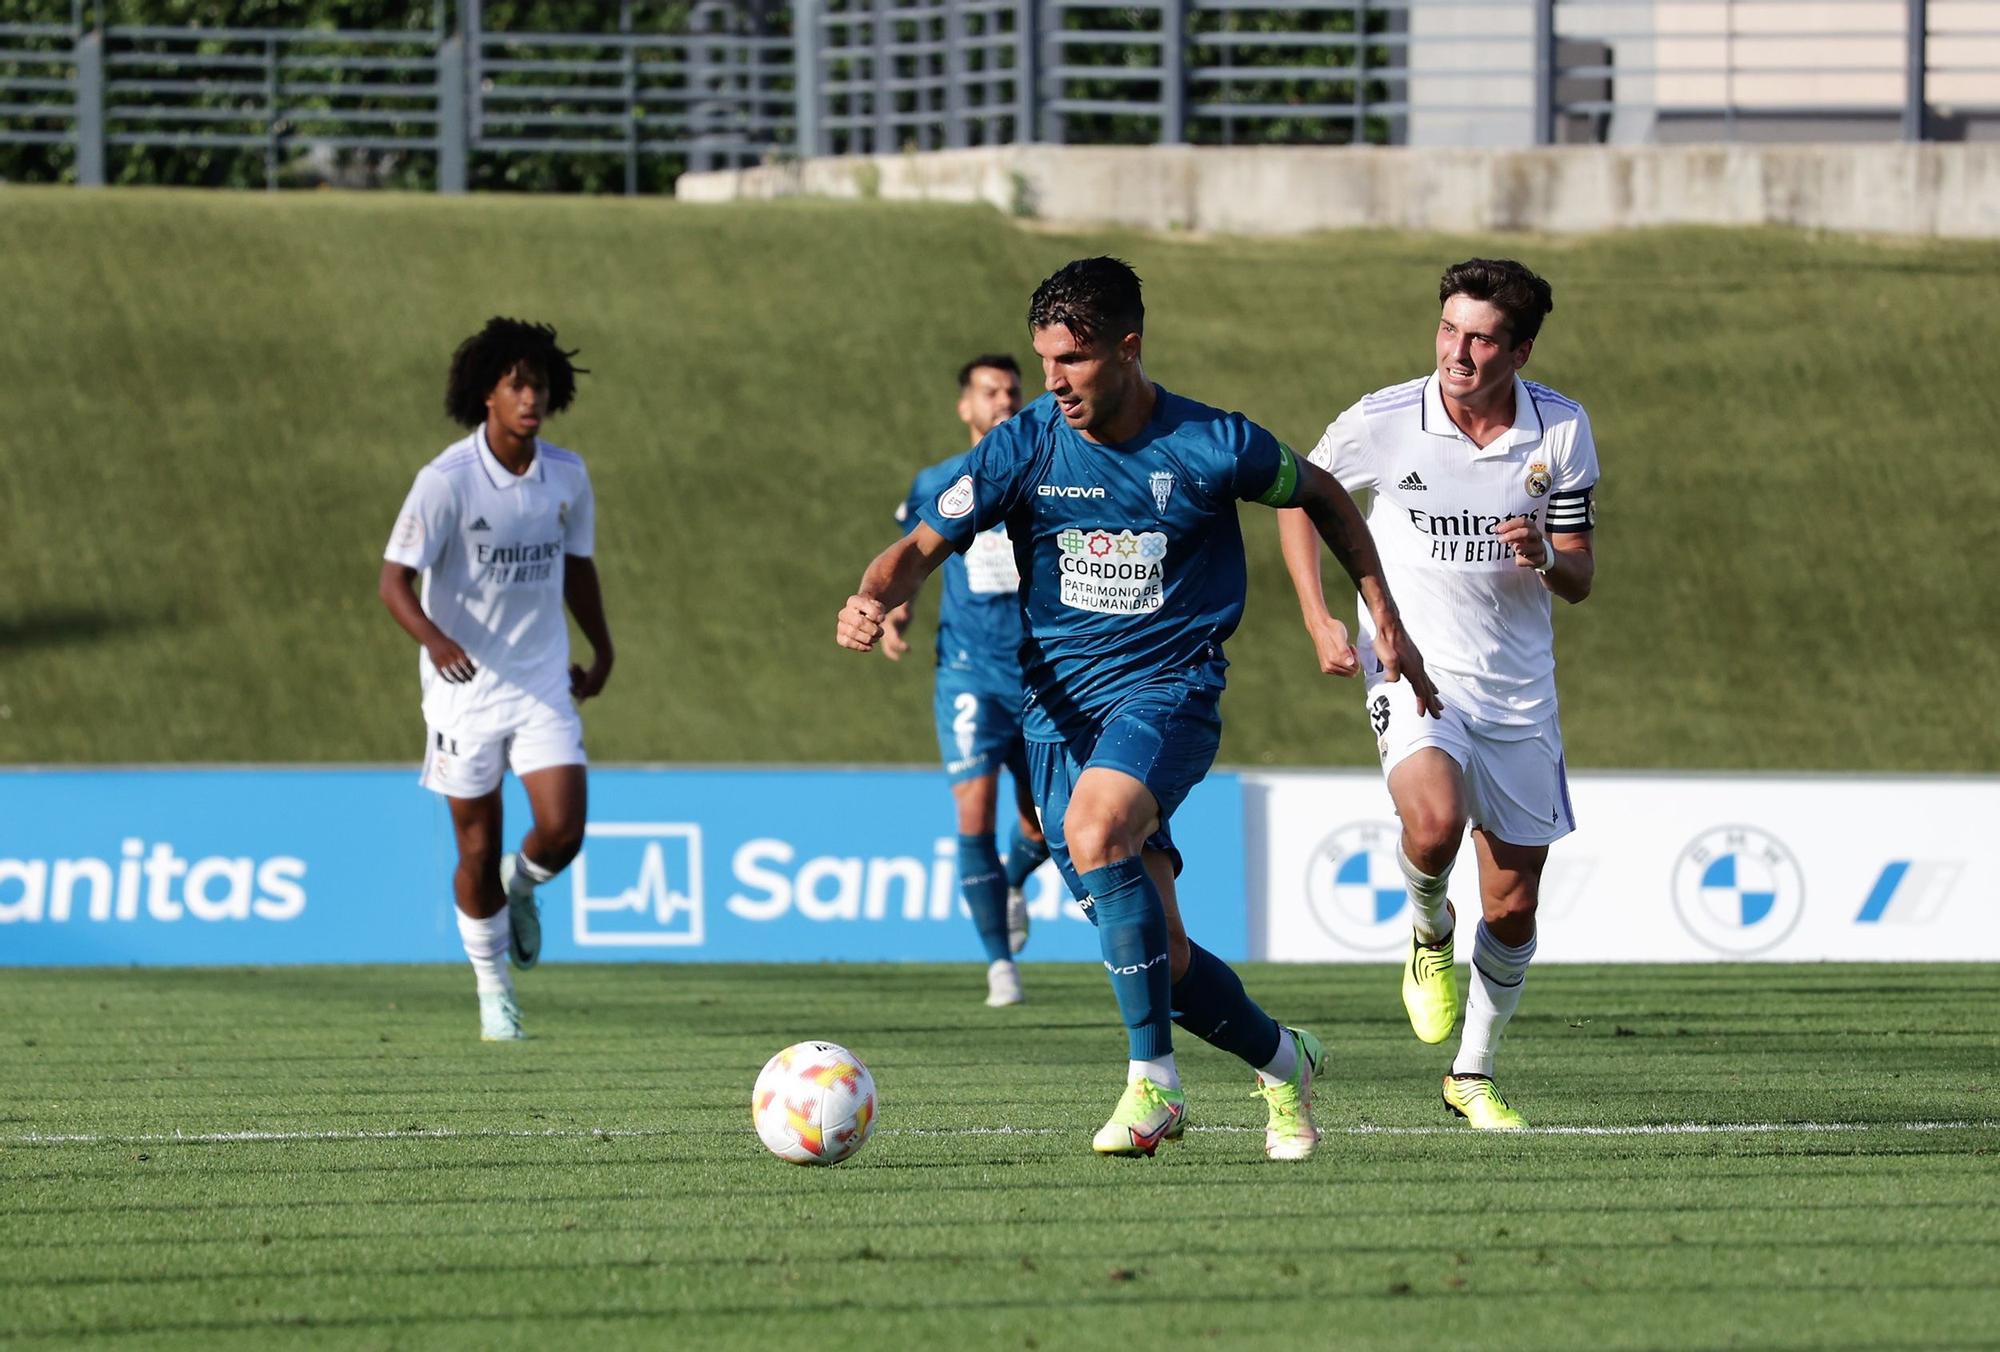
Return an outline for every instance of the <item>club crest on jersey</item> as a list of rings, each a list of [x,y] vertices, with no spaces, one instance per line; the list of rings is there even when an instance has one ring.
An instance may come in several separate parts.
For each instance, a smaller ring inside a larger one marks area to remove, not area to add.
[[[1530,464],[1525,483],[1528,493],[1534,497],[1540,497],[1548,493],[1552,485],[1552,478],[1548,467],[1545,463],[1535,462]]]
[[[1150,490],[1158,512],[1164,514],[1175,484],[1175,477],[1171,472],[1155,471],[1149,475]]]

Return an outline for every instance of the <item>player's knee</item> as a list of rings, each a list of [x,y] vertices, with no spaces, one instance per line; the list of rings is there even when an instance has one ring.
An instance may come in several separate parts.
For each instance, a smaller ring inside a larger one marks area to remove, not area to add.
[[[558,820],[547,829],[537,828],[538,843],[546,857],[538,858],[537,862],[553,869],[566,867],[581,850],[584,836],[584,820],[579,816],[573,819],[566,817]]]
[[[500,855],[500,843],[494,832],[483,825],[475,827],[460,829],[457,834],[459,867],[475,874],[483,874],[497,869]]]
[[[1422,867],[1427,863],[1447,863],[1453,856],[1465,830],[1465,822],[1448,803],[1423,802],[1406,806],[1401,814],[1405,845],[1413,863]],[[1437,872],[1435,868],[1427,868],[1426,872]]]
[[[1134,856],[1138,851],[1130,840],[1128,827],[1116,814],[1094,812],[1082,813],[1072,810],[1065,818],[1064,829],[1070,855],[1079,873],[1086,873]]]

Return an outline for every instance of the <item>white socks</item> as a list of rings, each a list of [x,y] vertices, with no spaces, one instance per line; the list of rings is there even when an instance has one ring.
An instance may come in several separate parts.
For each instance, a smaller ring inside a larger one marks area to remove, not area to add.
[[[496,915],[482,919],[469,916],[460,911],[455,912],[464,948],[475,973],[477,990],[480,995],[511,992],[512,984],[508,961],[511,938],[508,906],[504,905]]]
[[[556,875],[533,862],[524,852],[518,851],[513,856],[514,870],[510,881],[509,896],[526,896],[531,894],[536,887],[551,880]]]
[[[1172,1090],[1179,1089],[1180,1082],[1173,1055],[1169,1055],[1153,1060],[1133,1060],[1128,1063],[1128,1083],[1143,1078],[1149,1079],[1159,1088]]]
[[[1520,947],[1510,947],[1495,939],[1482,919],[1476,928],[1460,1049],[1453,1064],[1453,1073],[1492,1076],[1495,1053],[1504,1028],[1519,1004],[1527,968],[1538,943],[1533,935]]]
[[[1280,1025],[1280,1037],[1277,1049],[1272,1061],[1258,1071],[1259,1079],[1266,1085],[1280,1084],[1288,1081],[1296,1070],[1298,1058],[1296,1044],[1289,1030]]]
[[[1413,914],[1413,925],[1418,941],[1426,945],[1434,945],[1450,937],[1454,932],[1455,920],[1446,899],[1450,866],[1434,877],[1419,871],[1399,844],[1396,854],[1397,862],[1406,881]]]

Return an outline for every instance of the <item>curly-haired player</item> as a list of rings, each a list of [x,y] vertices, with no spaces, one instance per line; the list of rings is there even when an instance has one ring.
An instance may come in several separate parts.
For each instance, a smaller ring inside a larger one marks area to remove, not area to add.
[[[506,960],[525,970],[539,961],[541,934],[534,889],[567,867],[581,846],[588,797],[579,703],[603,690],[614,655],[594,562],[594,495],[581,457],[538,439],[543,420],[573,402],[578,371],[550,326],[497,317],[456,349],[447,382],[445,412],[470,432],[420,470],[397,519],[380,576],[379,595],[400,626],[418,642],[427,740],[421,783],[449,801],[458,850],[454,887],[460,933],[476,975],[483,1039],[506,1042],[524,1037]],[[534,821],[517,852],[502,857],[502,776],[510,765],[526,789]],[[589,669],[570,665],[564,603],[595,650]]]

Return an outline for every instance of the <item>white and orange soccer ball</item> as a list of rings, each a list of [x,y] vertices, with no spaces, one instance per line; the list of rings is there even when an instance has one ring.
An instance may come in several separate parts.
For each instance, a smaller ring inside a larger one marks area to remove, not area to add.
[[[835,1043],[809,1041],[791,1045],[771,1058],[758,1076],[753,1092],[753,1122],[762,1143],[781,1159],[797,1164],[828,1165],[839,1163],[857,1153],[867,1141],[876,1117],[876,1093],[872,1075],[856,1055]]]

